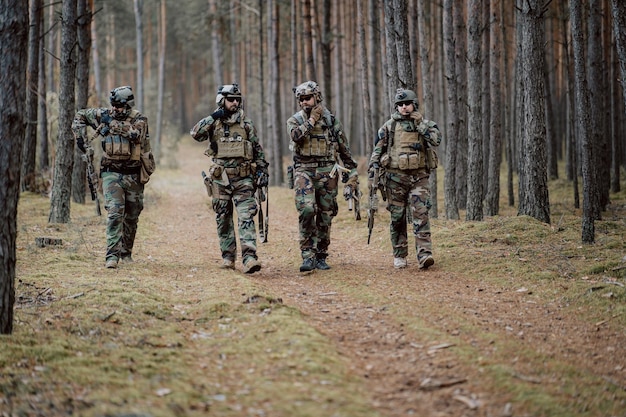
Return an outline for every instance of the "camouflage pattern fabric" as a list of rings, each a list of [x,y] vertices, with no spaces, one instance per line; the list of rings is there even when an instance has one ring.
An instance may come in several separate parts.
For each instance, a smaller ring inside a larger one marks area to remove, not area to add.
[[[336,199],[337,195],[338,175],[331,179],[329,175],[332,167],[322,168],[296,168],[294,175],[295,203],[299,216],[299,239],[302,258],[306,259],[312,257],[323,259],[327,257],[330,240],[330,232],[333,217],[337,216],[338,208]]]
[[[144,191],[144,186],[139,179],[139,174],[123,174],[112,172],[102,172],[101,174],[105,204],[105,208],[108,212],[106,232],[107,246],[106,259],[121,259],[121,257],[131,255],[134,244],[139,216],[143,209]]]
[[[237,212],[238,231],[242,257],[244,264],[249,257],[257,259],[256,230],[254,217],[257,213],[257,203],[254,197],[255,187],[251,177],[233,177],[229,179],[231,185],[225,186],[214,181],[213,186],[217,188],[219,198],[212,197],[212,207],[216,215],[217,230],[222,258],[235,261],[237,252],[233,214],[235,208]]]
[[[396,173],[386,173],[384,180],[388,203],[387,208],[391,215],[390,234],[394,257],[403,258],[408,257],[407,222],[407,208],[412,218],[413,234],[415,238],[415,248],[418,259],[427,254],[432,254],[432,247],[430,227],[428,212],[431,206],[429,183],[429,175],[408,175]]]

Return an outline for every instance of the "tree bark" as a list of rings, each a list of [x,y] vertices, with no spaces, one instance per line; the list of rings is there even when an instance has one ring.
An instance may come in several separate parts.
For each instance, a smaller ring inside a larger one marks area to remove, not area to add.
[[[26,91],[26,129],[24,137],[21,173],[21,177],[22,191],[36,191],[36,158],[38,107],[39,56],[40,46],[39,38],[41,21],[39,17],[42,6],[42,0],[34,0],[30,2],[29,19],[31,23],[29,27],[28,52],[28,59]]]
[[[525,127],[521,145],[521,154],[519,172],[519,203],[518,214],[530,216],[545,223],[550,223],[550,211],[547,182],[546,153],[546,139],[544,85],[544,63],[543,59],[544,37],[544,26],[542,4],[540,0],[524,1],[521,11],[522,49],[521,61],[523,82],[524,118],[523,123]]]
[[[134,87],[134,94],[136,102],[136,108],[143,113],[144,109],[144,70],[143,47],[143,0],[133,0],[135,22],[136,44],[137,84],[135,89]]]
[[[589,110],[589,94],[586,73],[586,65],[584,47],[584,38],[585,34],[582,13],[582,6],[580,2],[570,2],[570,15],[573,51],[574,55],[574,69],[575,79],[576,113],[573,119],[577,121],[576,127],[579,132],[582,150],[583,205],[581,238],[583,243],[594,243],[595,235],[594,192],[593,188],[595,172],[591,165],[593,160],[593,147],[590,142],[591,136],[591,123]]]
[[[2,76],[0,80],[0,116],[0,288],[0,334],[11,334],[13,329],[15,294],[15,279],[17,220],[17,210],[20,192],[20,184],[22,149],[22,142],[25,132],[25,111],[26,91],[23,87],[26,83],[26,73],[24,69],[27,63],[29,14],[28,3],[21,0],[0,0],[0,69]]]
[[[483,165],[482,144],[483,140],[482,129],[482,111],[481,98],[482,76],[481,55],[482,9],[480,0],[470,0],[469,4],[468,25],[468,61],[469,65],[468,88],[468,142],[467,203],[466,220],[478,221],[483,219],[482,201],[483,197]]]
[[[59,94],[59,128],[56,149],[55,165],[49,219],[49,223],[68,223],[70,219],[70,203],[71,177],[73,165],[74,138],[71,129],[71,125],[75,112],[75,77],[76,65],[75,48],[77,36],[76,16],[77,6],[77,0],[63,0],[62,7],[62,39],[61,62],[61,80]]]
[[[459,119],[458,109],[455,49],[455,42],[453,26],[453,0],[444,0],[443,5],[443,31],[444,35],[445,73],[445,77],[447,81],[447,96],[448,114],[446,126],[446,151],[444,179],[444,193],[446,218],[450,220],[459,220],[459,213],[456,190],[457,147]]]

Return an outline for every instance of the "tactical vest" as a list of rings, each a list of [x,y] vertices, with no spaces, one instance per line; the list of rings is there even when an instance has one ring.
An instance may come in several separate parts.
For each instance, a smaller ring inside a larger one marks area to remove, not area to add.
[[[243,121],[232,125],[225,124],[221,121],[217,121],[212,140],[217,144],[217,151],[214,157],[219,159],[240,158],[249,161],[253,159],[253,147],[252,143],[248,138],[248,134],[245,128]]]
[[[144,138],[140,138],[139,143],[132,143],[127,136],[108,134],[102,138],[102,148],[106,158],[117,161],[139,161],[141,153],[141,145]],[[133,109],[126,120],[130,119],[132,124],[140,114],[138,111]]]
[[[406,170],[415,170],[428,168],[426,161],[426,149],[424,139],[415,131],[408,131],[404,129],[404,125],[409,125],[409,123],[396,123],[394,120],[391,127],[391,134],[390,141],[393,143],[388,143],[389,167],[393,169]],[[411,121],[410,126],[414,128]]]
[[[298,144],[293,143],[293,150],[297,155],[305,157],[319,157],[328,159],[330,161],[334,161],[336,156],[336,150],[334,144],[332,129],[333,125],[331,114],[325,114],[321,123],[318,121],[308,134],[304,136],[303,140]],[[300,124],[304,124],[305,120],[301,111],[294,116]]]

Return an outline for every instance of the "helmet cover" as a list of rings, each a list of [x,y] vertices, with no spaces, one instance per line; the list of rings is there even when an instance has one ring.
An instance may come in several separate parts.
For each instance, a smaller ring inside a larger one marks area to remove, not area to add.
[[[125,107],[130,107],[134,106],[134,95],[131,86],[122,86],[113,89],[110,93],[110,102],[112,106],[120,108]]]
[[[224,98],[229,97],[235,98],[239,98],[240,104],[242,97],[241,91],[237,83],[232,83],[234,84],[223,85],[218,88],[218,93],[216,97],[216,103],[219,107],[223,107],[224,103]]]
[[[418,109],[418,103],[416,93],[411,90],[406,89],[398,88],[394,97],[394,106],[398,106],[400,103],[409,101],[413,103],[414,107],[414,111]]]

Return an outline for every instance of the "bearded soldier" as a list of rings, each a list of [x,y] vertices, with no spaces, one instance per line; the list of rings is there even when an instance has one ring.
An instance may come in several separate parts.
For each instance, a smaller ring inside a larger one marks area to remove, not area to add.
[[[132,254],[139,216],[143,209],[144,193],[144,184],[149,180],[149,175],[142,175],[142,168],[150,174],[154,171],[154,160],[152,156],[148,132],[148,119],[138,111],[133,109],[134,103],[134,95],[131,86],[120,86],[110,91],[110,103],[113,108],[90,108],[82,109],[77,112],[73,121],[72,128],[78,148],[89,157],[93,157],[93,150],[86,136],[86,126],[96,129],[96,135],[101,137],[102,158],[100,165],[100,175],[105,202],[105,208],[108,212],[106,229],[107,247],[105,262],[106,268],[116,268],[120,259],[125,262],[132,262]]]
[[[346,185],[358,193],[358,183],[357,164],[353,159],[340,121],[324,106],[322,96],[317,83],[313,81],[307,81],[293,88],[301,110],[288,119],[287,126],[291,140],[290,147],[293,153],[293,172],[296,208],[299,215],[299,237],[301,254],[303,261],[300,272],[311,271],[315,269],[326,270],[330,268],[327,261],[332,219],[338,213],[337,196],[338,179],[337,168],[338,164],[349,173]]]
[[[217,109],[210,115],[199,121],[191,130],[190,134],[197,141],[210,141],[205,153],[211,160],[205,181],[209,194],[212,198],[212,207],[216,215],[217,229],[223,263],[220,268],[234,269],[237,252],[233,214],[233,209],[237,210],[239,236],[244,273],[254,273],[262,268],[257,256],[256,231],[254,217],[258,209],[255,194],[256,187],[266,187],[268,183],[268,164],[265,160],[264,152],[258,139],[256,129],[251,120],[245,117],[242,102],[242,94],[237,83],[221,86],[216,97]]]
[[[434,264],[428,212],[431,206],[429,182],[429,172],[437,167],[437,155],[433,148],[439,145],[441,141],[440,131],[434,122],[424,119],[418,111],[417,96],[412,90],[398,89],[394,98],[395,111],[378,131],[375,146],[369,162],[371,179],[375,174],[375,170],[381,169],[384,173],[382,177],[387,202],[387,207],[391,215],[390,233],[393,250],[395,268],[403,268],[407,266],[408,247],[407,238],[407,207],[410,208],[418,265],[420,269],[426,269]]]

